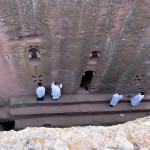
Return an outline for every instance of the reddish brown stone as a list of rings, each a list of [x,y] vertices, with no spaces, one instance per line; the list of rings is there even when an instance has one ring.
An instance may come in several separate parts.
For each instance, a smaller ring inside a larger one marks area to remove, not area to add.
[[[49,87],[52,81],[57,80],[63,84],[63,93],[77,93],[80,88],[82,77],[86,71],[93,71],[94,75],[90,84],[89,92],[108,93],[113,93],[119,90],[123,93],[127,93],[144,91],[148,93],[149,87],[150,71],[149,73],[150,64],[147,60],[150,54],[149,49],[150,33],[150,10],[150,1],[146,0],[123,0],[113,1],[105,0],[97,1],[79,0],[73,1],[67,0],[47,0],[43,1],[29,0],[8,0],[6,1],[0,1],[0,96],[31,95],[35,93],[37,82],[42,81],[46,87]],[[32,48],[36,48],[39,53],[38,56],[38,64],[29,59],[29,50]],[[101,56],[90,62],[90,55],[94,51],[98,51]],[[134,80],[137,74],[139,76],[145,75],[141,80]]]

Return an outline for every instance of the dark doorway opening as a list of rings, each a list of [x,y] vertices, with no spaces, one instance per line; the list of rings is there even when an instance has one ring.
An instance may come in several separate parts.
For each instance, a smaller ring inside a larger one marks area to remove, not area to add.
[[[92,80],[93,75],[93,71],[86,71],[84,75],[82,77],[80,87],[84,87],[86,89],[84,90],[89,90],[90,84]]]
[[[6,122],[1,122],[0,125],[0,131],[7,131],[14,130],[15,122],[16,121],[10,121]]]

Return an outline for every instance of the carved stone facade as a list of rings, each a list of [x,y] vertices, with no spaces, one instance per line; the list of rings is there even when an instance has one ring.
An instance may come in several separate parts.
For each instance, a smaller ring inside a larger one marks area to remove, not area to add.
[[[28,95],[35,94],[35,89],[38,82],[43,82],[44,86],[49,87],[51,82],[56,80],[64,84],[63,93],[78,93],[80,86],[86,84],[89,92],[110,93],[120,90],[122,93],[126,93],[143,91],[148,92],[150,79],[150,22],[150,0],[92,0],[12,0],[1,0],[0,3],[0,83],[0,96]]]

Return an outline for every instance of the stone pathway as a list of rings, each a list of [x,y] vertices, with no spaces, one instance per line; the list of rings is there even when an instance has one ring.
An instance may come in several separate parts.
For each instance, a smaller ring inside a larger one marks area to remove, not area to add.
[[[15,129],[17,130],[22,129],[28,127],[39,127],[43,126],[48,127],[66,127],[84,125],[114,125],[120,123],[122,123],[147,116],[150,114],[150,97],[145,95],[145,98],[138,106],[134,107],[130,107],[130,98],[125,95],[123,100],[120,101],[116,107],[109,107],[109,102],[112,96],[111,94],[79,94],[75,95],[63,95],[60,99],[56,101],[52,100],[48,95],[44,101],[37,102],[35,96],[19,96],[10,98],[10,104],[11,108],[10,111],[10,115],[11,119],[15,120]],[[134,96],[134,94],[131,95]]]

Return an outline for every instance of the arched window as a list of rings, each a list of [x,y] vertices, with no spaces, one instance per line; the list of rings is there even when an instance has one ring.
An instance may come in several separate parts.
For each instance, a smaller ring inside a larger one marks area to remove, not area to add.
[[[40,59],[40,53],[38,49],[33,47],[34,48],[29,49],[29,61],[32,65],[36,66],[37,65],[41,62]]]
[[[92,65],[97,64],[97,60],[100,56],[100,52],[98,51],[94,51],[90,53],[89,62],[89,64],[94,64]]]
[[[29,51],[29,59],[36,59],[40,57],[39,51],[35,48],[31,48]]]
[[[100,56],[100,52],[98,51],[93,51],[92,53],[91,51],[90,58],[99,58]]]

